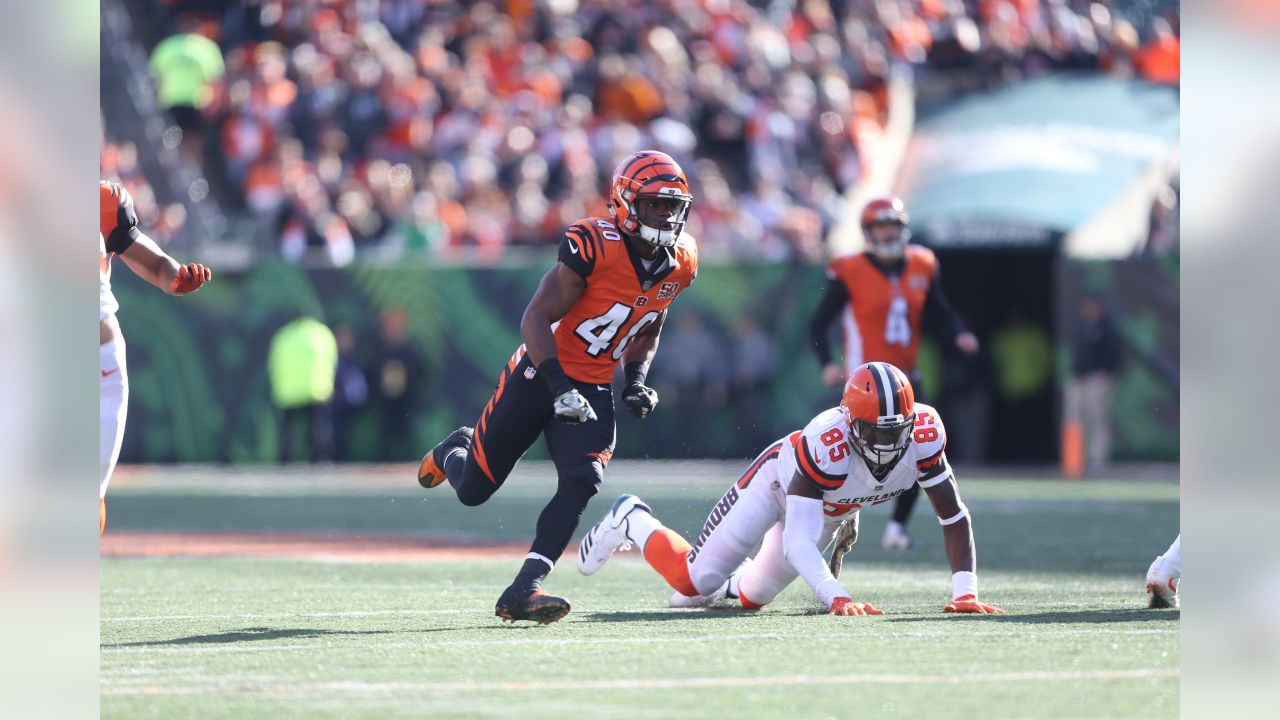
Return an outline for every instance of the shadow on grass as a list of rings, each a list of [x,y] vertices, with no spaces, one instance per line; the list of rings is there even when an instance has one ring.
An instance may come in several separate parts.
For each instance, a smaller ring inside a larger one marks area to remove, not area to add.
[[[495,618],[495,623],[486,625],[431,627],[408,629],[401,628],[380,630],[344,630],[309,628],[278,628],[256,627],[220,633],[188,636],[170,639],[139,641],[124,643],[102,644],[103,648],[150,647],[210,644],[229,644],[299,638],[304,639],[330,637],[411,634],[460,631],[501,631],[512,626],[497,623]]]
[[[597,611],[577,614],[576,621],[585,623],[602,622],[640,622],[694,620],[702,620],[710,618],[739,618],[749,614],[738,608],[703,608],[690,610],[670,609],[660,609],[645,611]]]
[[[888,617],[889,621],[898,623],[950,621],[954,622],[975,621],[1005,623],[1051,624],[1105,624],[1179,620],[1180,610],[1164,611],[1139,608],[1122,608],[1071,610],[1060,610],[1043,612],[1019,613],[1016,609],[1004,608],[1010,612],[1003,615],[982,616],[950,613],[925,616],[897,617]]]
[[[227,644],[257,641],[266,641],[293,638],[311,638],[329,635],[360,634],[381,634],[389,631],[340,631],[321,629],[299,628],[283,628],[253,627],[221,633],[189,636],[164,640],[141,641],[103,645],[103,647],[126,647],[207,644]]]
[[[759,611],[746,610],[736,605],[731,606],[681,609],[677,608],[668,608],[645,611],[602,611],[576,614],[577,622],[638,622],[692,620],[699,622],[710,622],[716,620],[731,620],[760,618],[764,620],[780,617],[803,617],[822,616],[828,614],[815,605],[811,607],[772,607]]]

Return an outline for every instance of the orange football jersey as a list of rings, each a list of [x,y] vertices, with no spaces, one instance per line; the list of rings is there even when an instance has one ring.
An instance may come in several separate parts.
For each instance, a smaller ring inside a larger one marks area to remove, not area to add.
[[[697,274],[697,250],[693,239],[685,235],[672,248],[660,248],[657,264],[650,271],[622,237],[612,220],[594,217],[580,220],[569,227],[561,243],[558,259],[586,279],[587,288],[554,329],[559,362],[568,377],[581,383],[611,384],[614,371],[631,339],[639,332],[657,320],[674,299],[693,282]]]
[[[842,325],[845,342],[844,356],[846,369],[851,372],[862,363],[877,361],[890,363],[908,372],[916,368],[921,321],[927,296],[938,267],[936,258],[932,251],[920,245],[908,245],[905,250],[905,261],[900,275],[887,275],[873,264],[866,253],[838,257],[829,264],[828,276],[843,283],[850,301],[843,314]]]

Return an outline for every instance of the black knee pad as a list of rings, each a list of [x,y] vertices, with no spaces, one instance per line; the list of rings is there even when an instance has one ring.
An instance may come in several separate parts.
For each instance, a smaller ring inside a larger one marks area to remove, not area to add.
[[[593,460],[576,464],[572,467],[564,469],[559,472],[559,491],[569,490],[584,497],[584,502],[598,493],[604,477],[604,468],[598,460]]]
[[[566,509],[571,505],[580,517],[591,498],[598,493],[603,477],[602,469],[596,462],[580,466],[560,475],[556,496],[563,502]]]
[[[599,483],[593,481],[589,478],[575,477],[571,478],[561,478],[556,494],[579,500],[583,509],[591,498],[599,492]]]

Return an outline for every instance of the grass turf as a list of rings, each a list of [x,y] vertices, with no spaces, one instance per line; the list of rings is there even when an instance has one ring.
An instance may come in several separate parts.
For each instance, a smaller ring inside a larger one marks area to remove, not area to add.
[[[572,599],[576,610],[557,626],[501,625],[492,615],[493,601],[516,569],[511,559],[372,564],[247,559],[104,559],[102,570],[102,715],[107,718],[246,717],[670,718],[717,714],[733,717],[1078,718],[1174,717],[1177,713],[1178,612],[1142,610],[1142,574],[1177,532],[1177,486],[1160,482],[975,480],[961,475],[961,490],[975,517],[983,597],[1008,609],[1007,616],[964,617],[941,614],[950,586],[939,538],[923,501],[914,526],[926,547],[905,556],[886,554],[875,545],[886,515],[872,510],[864,519],[864,539],[847,558],[844,577],[858,599],[870,600],[890,614],[876,618],[834,618],[821,614],[801,580],[763,612],[666,610],[667,587],[637,557],[620,557],[594,578],[581,578],[567,561],[547,585]],[[486,506],[467,512],[440,491],[429,493],[359,470],[295,474],[180,471],[118,487],[110,498],[114,530],[254,530],[435,532],[509,540],[526,537],[550,484],[546,466],[530,465]],[[689,534],[732,477],[736,465],[618,463],[605,492],[586,512],[592,523],[618,491],[641,492],[668,524]]]

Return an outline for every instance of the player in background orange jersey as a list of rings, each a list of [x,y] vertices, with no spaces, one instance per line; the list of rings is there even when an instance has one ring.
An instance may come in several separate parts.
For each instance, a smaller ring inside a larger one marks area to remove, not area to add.
[[[866,252],[834,258],[828,267],[828,285],[810,321],[810,339],[822,368],[823,381],[832,388],[844,382],[846,374],[866,362],[887,362],[903,370],[912,382],[916,398],[924,402],[925,396],[917,366],[921,325],[968,355],[978,352],[979,342],[964,326],[941,289],[939,264],[931,249],[910,243],[909,217],[901,199],[892,196],[869,201],[860,219],[867,246]],[[914,543],[905,530],[919,493],[914,486],[898,498],[881,543],[888,549],[908,549]],[[827,337],[828,328],[839,316],[844,338],[844,367],[834,362]]]
[[[542,434],[558,473],[558,489],[537,520],[536,536],[521,570],[496,603],[495,614],[509,621],[555,622],[569,612],[569,602],[541,591],[541,585],[570,540],[589,500],[598,490],[616,441],[611,384],[616,366],[622,362],[627,382],[621,398],[634,415],[645,418],[657,404],[657,393],[644,384],[669,304],[697,278],[697,251],[693,239],[681,234],[692,203],[685,174],[672,158],[659,151],[640,151],[623,160],[614,173],[610,197],[611,218],[589,217],[573,223],[562,238],[557,262],[543,278],[521,321],[523,344],[513,353],[475,427],[461,427],[425,455],[418,470],[418,482],[429,489],[447,480],[465,506],[481,505],[498,490],[521,456]]]
[[[181,265],[162,250],[137,227],[138,219],[131,196],[122,185],[100,180],[100,508],[100,533],[104,530],[106,521],[105,494],[120,452],[127,412],[128,384],[125,359],[125,345],[116,316],[119,306],[110,286],[112,260],[118,256],[135,273],[148,282],[171,294],[181,295],[193,292],[211,279],[211,270],[197,263]]]

